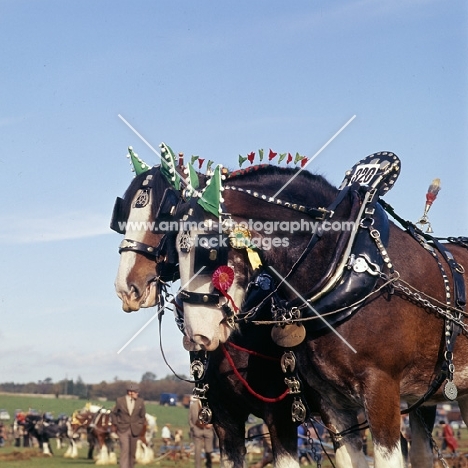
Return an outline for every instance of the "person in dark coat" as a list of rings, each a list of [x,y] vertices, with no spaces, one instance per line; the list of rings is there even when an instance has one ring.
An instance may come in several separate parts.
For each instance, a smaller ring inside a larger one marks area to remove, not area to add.
[[[116,403],[112,411],[112,421],[116,428],[120,443],[120,468],[133,468],[135,463],[135,456],[138,439],[143,430],[146,420],[146,412],[144,400],[138,396],[139,392],[139,387],[135,384],[130,384],[127,388],[127,395],[117,398]]]

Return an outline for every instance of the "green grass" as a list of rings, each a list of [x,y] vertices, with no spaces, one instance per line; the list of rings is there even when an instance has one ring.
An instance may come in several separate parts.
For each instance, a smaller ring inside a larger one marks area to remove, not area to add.
[[[61,413],[72,414],[74,410],[83,408],[88,401],[87,400],[52,398],[44,398],[40,396],[18,396],[13,394],[5,395],[0,393],[0,409],[6,409],[13,419],[16,408],[25,411],[32,408],[42,413],[49,411],[56,417]],[[161,406],[157,403],[150,402],[146,402],[146,408],[148,413],[157,417],[158,425],[160,429],[165,423],[170,423],[175,429],[188,427],[188,410],[183,407]],[[110,410],[114,406],[114,401],[101,402],[94,400],[89,403],[100,405]]]
[[[63,457],[66,448],[57,449],[54,440],[51,445],[54,452],[54,457],[45,457],[40,454],[38,449],[28,449],[11,447],[11,443],[0,449],[0,468],[65,468],[90,466],[95,466],[94,461],[86,460],[87,452],[87,447],[79,448],[79,459],[67,459]],[[83,400],[49,399],[36,396],[19,396],[13,395],[0,395],[0,409],[7,409],[13,418],[15,409],[27,410],[33,408],[41,412],[50,411],[56,416],[61,413],[71,414],[74,410],[83,408],[87,401]],[[184,443],[189,443],[188,430],[188,409],[180,407],[161,406],[157,403],[146,402],[147,412],[157,417],[159,430],[154,442],[155,456],[158,458],[161,444],[160,431],[164,424],[170,423],[173,430],[182,428],[184,436]],[[173,460],[167,457],[159,460],[157,459],[148,466],[163,468],[193,468],[193,458],[188,460]],[[459,444],[459,453],[468,453],[468,429],[462,429]],[[115,402],[101,402],[93,401],[94,404],[98,404],[110,409]],[[25,459],[9,460],[14,452],[18,452],[15,457],[25,457]],[[322,463],[323,468],[327,468],[331,466],[325,457]],[[248,466],[259,459],[258,455],[248,460]],[[369,454],[372,455],[372,444],[369,439]],[[440,435],[434,439],[441,446]]]
[[[0,467],[5,468],[12,468],[16,467],[29,468],[41,467],[46,468],[62,468],[76,466],[95,466],[93,461],[87,460],[87,448],[79,448],[79,458],[73,460],[62,457],[66,449],[56,449],[56,443],[52,440],[53,457],[43,457],[37,449],[14,448],[10,439],[4,448],[0,448]],[[84,407],[88,400],[51,399],[38,396],[18,396],[13,394],[9,395],[0,394],[0,409],[6,409],[13,419],[16,408],[25,411],[32,408],[40,412],[52,412],[54,416],[64,413],[71,415],[73,411]],[[158,425],[158,432],[154,441],[155,456],[159,456],[159,449],[161,445],[160,434],[161,429],[164,424],[171,423],[171,430],[182,429],[184,436],[184,442],[188,442],[188,409],[183,407],[161,406],[157,403],[146,402],[147,412],[156,417]],[[155,461],[149,466],[158,466],[162,468],[169,468],[177,466],[177,468],[187,468],[193,466],[193,460],[186,462],[163,459],[159,461]],[[113,407],[114,402],[110,401],[105,402],[91,401],[91,403],[100,405],[109,409]],[[6,425],[12,424],[12,418]],[[15,457],[19,459],[9,460]]]

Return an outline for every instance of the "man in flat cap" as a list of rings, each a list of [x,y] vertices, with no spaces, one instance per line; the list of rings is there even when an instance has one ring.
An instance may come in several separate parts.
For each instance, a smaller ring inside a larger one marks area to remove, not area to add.
[[[135,463],[135,456],[138,438],[144,429],[146,418],[146,412],[144,400],[138,397],[139,389],[136,384],[131,383],[127,387],[127,395],[117,398],[116,403],[112,411],[112,420],[116,427],[120,443],[120,468],[133,468]]]

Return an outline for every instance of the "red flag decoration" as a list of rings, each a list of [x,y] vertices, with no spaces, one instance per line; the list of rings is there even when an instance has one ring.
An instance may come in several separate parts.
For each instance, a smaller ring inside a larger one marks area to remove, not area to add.
[[[301,167],[304,167],[307,163],[309,159],[310,158],[304,157],[303,158],[301,161]]]
[[[286,163],[289,164],[291,161],[292,163],[293,158],[291,154],[289,152],[288,154]]]
[[[269,159],[270,161],[276,157],[277,153],[273,152],[270,148],[269,153]]]
[[[253,163],[255,156],[255,152],[252,152],[247,155],[247,158],[251,164]]]
[[[198,162],[199,168],[200,170],[205,160],[204,158],[202,159],[203,158],[198,158]]]

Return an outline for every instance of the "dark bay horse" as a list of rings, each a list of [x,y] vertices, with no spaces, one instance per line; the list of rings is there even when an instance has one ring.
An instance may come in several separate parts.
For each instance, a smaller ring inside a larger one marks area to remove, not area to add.
[[[77,453],[77,448],[73,437],[70,423],[67,418],[60,418],[56,420],[46,417],[40,414],[26,414],[24,420],[19,424],[23,426],[25,431],[29,436],[37,439],[40,448],[44,454],[52,456],[53,454],[52,449],[50,444],[50,440],[56,438],[58,441],[62,439],[68,441],[68,446],[64,456],[67,457],[71,454]]]
[[[468,421],[468,346],[463,308],[464,298],[460,291],[466,287],[463,265],[468,265],[468,249],[454,243],[445,247],[427,240],[416,231],[414,237],[405,231],[415,231],[409,224],[404,231],[389,221],[379,203],[371,203],[359,180],[349,180],[345,191],[333,187],[322,177],[303,172],[299,175],[274,168],[261,169],[228,179],[230,188],[223,193],[225,210],[235,222],[249,227],[249,245],[259,246],[257,254],[276,284],[260,302],[270,301],[272,312],[269,322],[258,316],[258,307],[245,307],[246,291],[253,283],[255,265],[246,249],[229,248],[226,264],[235,273],[224,294],[239,312],[237,320],[272,328],[274,341],[294,350],[299,372],[306,385],[319,394],[322,408],[328,416],[330,429],[339,434],[356,424],[358,410],[364,410],[374,442],[375,463],[376,467],[400,467],[403,463],[400,446],[400,399],[411,405],[427,394],[426,403],[434,404],[444,400],[444,395],[458,401],[464,420]],[[191,340],[206,350],[214,350],[229,337],[243,331],[242,327],[232,328],[232,310],[226,313],[226,307],[187,301],[184,305],[185,330]],[[199,236],[207,234],[192,231],[193,249],[179,249],[179,269],[187,297],[207,297],[216,292],[211,274],[192,276],[198,271],[197,254]],[[356,218],[359,222],[354,231],[345,232],[341,225]],[[302,222],[317,222],[314,229],[295,229]],[[346,458],[354,466],[362,466],[355,457],[357,449]],[[360,445],[352,433],[344,436],[356,449]],[[356,240],[357,250],[348,249],[350,237]],[[432,386],[437,389],[445,379],[445,386],[431,394],[427,390]],[[274,248],[265,248],[273,239],[277,239]],[[432,457],[422,461],[426,466],[432,465]],[[210,216],[198,213],[198,219]]]
[[[278,454],[277,461],[287,453],[293,461],[296,453],[296,424],[291,424],[290,403],[273,402],[284,393],[285,385],[278,364],[280,353],[266,332],[263,340],[258,340],[258,330],[251,334],[245,331],[234,339],[234,343],[244,343],[246,349],[252,351],[256,349],[263,352],[249,353],[240,347],[229,349],[230,357],[218,350],[210,354],[210,365],[207,372],[207,380],[211,383],[208,395],[209,403],[213,410],[214,423],[221,440],[221,448],[224,457],[236,466],[241,466],[245,452],[244,441],[245,421],[249,413],[255,414],[276,427],[270,428],[273,438],[278,437]],[[149,293],[160,277],[156,270],[166,261],[159,259],[159,264],[155,264],[156,256],[147,256],[141,246],[159,246],[164,236],[156,232],[141,229],[135,233],[125,233],[127,240],[134,241],[140,251],[123,249],[116,287],[123,302],[124,311],[154,305],[156,301],[156,288],[154,294]],[[152,205],[141,211],[141,203],[137,205],[136,200],[144,188],[143,183],[146,179],[146,175],[137,176],[125,195],[125,203],[120,204],[120,220],[131,219],[141,222],[154,222],[158,203],[167,188],[167,182],[158,176],[159,168],[153,168],[152,173],[159,182],[152,187],[160,187],[159,195],[152,193]],[[251,382],[256,391],[246,389],[245,385],[234,374],[232,362],[242,378]],[[318,397],[314,394],[309,400],[318,402]],[[274,424],[274,413],[281,424]],[[280,440],[286,440],[286,449]],[[358,442],[355,451],[361,450]],[[313,394],[313,389],[308,389],[309,394]],[[419,440],[416,433],[413,440]],[[269,348],[276,348],[269,353]]]

